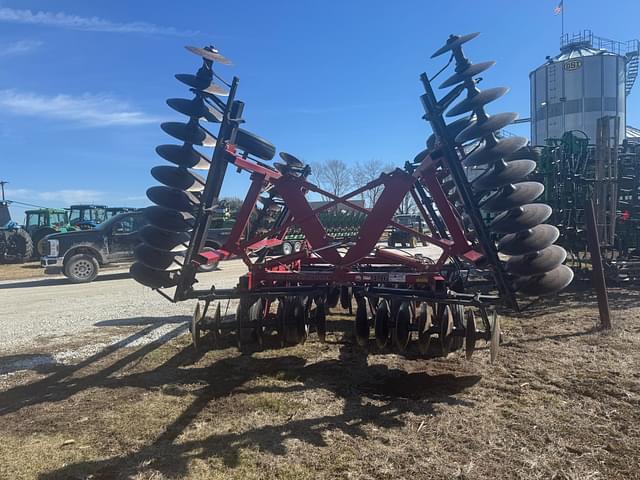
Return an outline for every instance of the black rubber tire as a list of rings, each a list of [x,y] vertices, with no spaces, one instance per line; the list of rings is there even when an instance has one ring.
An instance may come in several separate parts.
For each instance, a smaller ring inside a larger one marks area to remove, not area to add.
[[[201,272],[210,272],[215,270],[218,269],[219,261],[208,265],[199,265],[198,267],[198,271]],[[213,247],[208,246],[210,247],[205,247],[200,251],[213,251],[216,249]]]
[[[67,259],[64,264],[64,275],[73,283],[88,283],[93,281],[98,276],[99,270],[99,264],[97,260],[93,255],[87,254],[76,254]]]
[[[12,262],[22,263],[32,257],[34,248],[32,240],[28,232],[22,229],[19,229],[7,235],[7,240],[8,246],[5,255],[5,261]]]
[[[254,134],[243,129],[237,129],[236,145],[246,152],[263,160],[271,160],[275,156],[276,150],[275,146],[266,140],[261,138]]]

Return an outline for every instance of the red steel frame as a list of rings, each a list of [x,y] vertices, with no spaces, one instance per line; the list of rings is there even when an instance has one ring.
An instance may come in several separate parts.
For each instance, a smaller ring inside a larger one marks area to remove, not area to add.
[[[213,252],[202,252],[198,261],[209,263],[234,256],[242,258],[249,270],[248,289],[285,284],[364,283],[390,283],[407,285],[436,282],[442,279],[440,273],[446,260],[452,257],[478,266],[484,259],[484,255],[466,238],[460,217],[447,198],[436,176],[436,169],[444,166],[441,160],[427,155],[412,174],[397,169],[343,196],[336,196],[309,182],[305,178],[282,174],[237,154],[234,145],[226,146],[227,159],[239,169],[251,172],[251,185],[237,216],[229,237],[221,248]],[[243,238],[260,193],[270,184],[275,188],[284,201],[289,213],[283,225],[261,235],[250,238]],[[398,254],[383,248],[375,247],[387,225],[410,233],[423,241],[438,246],[443,251],[436,263],[425,263],[411,256]],[[355,241],[347,245],[343,242],[332,242],[317,214],[340,204],[347,206],[353,210],[366,214],[366,218]],[[248,253],[262,248],[278,246],[293,223],[305,234],[306,246],[302,251],[273,258],[261,263],[253,262]],[[407,193],[412,195],[432,234],[419,232],[393,221],[393,217]],[[433,227],[433,222],[422,205],[414,189],[416,182],[424,186],[431,196],[448,231],[449,239],[440,238]],[[354,196],[381,185],[385,187],[372,209],[366,209],[350,201]],[[305,197],[310,190],[331,200],[314,210]],[[374,264],[402,266],[402,273],[373,268]],[[373,266],[367,271],[363,271],[362,266]],[[347,251],[342,255],[339,250],[346,247]]]

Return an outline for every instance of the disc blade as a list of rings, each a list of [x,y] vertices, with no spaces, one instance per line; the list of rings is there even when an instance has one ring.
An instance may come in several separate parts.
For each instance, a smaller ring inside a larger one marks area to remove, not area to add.
[[[527,144],[527,139],[523,137],[509,137],[501,139],[493,146],[489,147],[485,146],[477,150],[468,156],[463,161],[463,165],[468,166],[474,166],[490,164],[516,151]]]
[[[208,147],[215,147],[216,143],[216,137],[196,123],[166,122],[161,124],[161,129],[168,134],[186,143]]]
[[[534,296],[546,295],[555,293],[567,287],[573,279],[573,271],[565,265],[560,265],[552,270],[543,274],[527,277],[522,277],[515,280],[515,290],[525,295]]]
[[[164,186],[155,186],[148,189],[146,193],[148,198],[154,203],[159,206],[183,212],[193,212],[200,201],[191,193],[176,189]]]
[[[520,232],[504,236],[498,243],[498,252],[508,255],[522,255],[545,249],[553,244],[559,237],[560,233],[558,229],[554,226],[546,224],[540,224],[530,229]]]
[[[135,247],[134,252],[134,256],[137,261],[150,269],[164,271],[174,271],[182,269],[182,265],[176,261],[176,254],[172,252],[164,251],[156,249],[144,243],[142,243]]]
[[[476,139],[481,138],[500,130],[514,121],[518,118],[518,114],[514,112],[504,112],[491,116],[487,119],[480,122],[475,122],[460,133],[456,138],[456,142],[461,143]]]
[[[224,88],[212,82],[211,77],[208,78],[190,74],[176,74],[175,78],[186,85],[197,91],[215,95],[223,97],[228,96],[229,92]]]
[[[171,252],[182,252],[187,250],[187,246],[191,236],[185,232],[172,232],[160,229],[152,225],[145,225],[140,231],[140,239],[146,244],[156,249]]]
[[[455,138],[461,132],[474,123],[475,116],[469,116],[454,121],[447,125],[447,131],[451,137]],[[426,144],[429,150],[435,149],[436,143],[436,136],[437,135],[433,134],[428,137]]]
[[[148,287],[156,289],[173,287],[177,285],[178,279],[172,274],[168,272],[153,270],[138,262],[135,262],[130,268],[130,273],[137,282]]]
[[[506,262],[506,270],[510,273],[521,276],[529,276],[544,273],[552,270],[565,261],[567,255],[565,250],[561,247],[557,245],[551,245],[545,249],[524,255],[513,256]]]
[[[209,169],[210,163],[208,158],[196,150],[190,145],[186,144],[181,146],[165,144],[157,146],[156,149],[157,154],[166,160],[179,166],[186,168],[205,170]]]
[[[158,181],[166,186],[185,191],[196,192],[202,191],[206,182],[205,178],[190,172],[185,168],[169,166],[156,166],[151,169],[151,175]]]
[[[443,82],[439,87],[440,89],[449,87],[455,85],[464,81],[467,79],[479,74],[493,66],[497,62],[493,61],[488,61],[479,63],[475,64],[472,64],[468,67],[462,71],[453,75]]]
[[[207,60],[220,63],[226,65],[232,65],[231,61],[226,58],[219,53],[218,50],[212,47],[204,48],[189,46],[184,46],[187,50]]]
[[[197,97],[192,100],[177,98],[172,98],[167,100],[167,104],[173,109],[183,114],[195,119],[203,119],[207,121],[219,123],[222,121],[223,115],[212,107],[206,104],[202,99]]]
[[[477,37],[481,33],[479,32],[472,33],[460,36],[456,35],[452,35],[448,38],[447,43],[437,50],[430,58],[434,58],[461,45]]]
[[[491,169],[485,172],[472,182],[472,186],[475,191],[483,191],[496,189],[505,185],[511,184],[522,180],[535,170],[536,166],[535,162],[531,160],[517,160],[505,163],[502,160]]]
[[[542,223],[550,217],[552,213],[552,209],[547,205],[538,203],[536,204],[529,204],[500,214],[491,222],[490,227],[495,233],[514,233],[531,228]]]
[[[284,160],[286,164],[290,166],[302,168],[304,167],[304,163],[296,157],[288,153],[284,152],[280,152],[279,155],[280,156],[282,160]]]
[[[499,191],[492,195],[486,202],[481,205],[481,209],[491,212],[500,212],[527,204],[532,202],[540,196],[544,190],[544,185],[538,182],[522,182],[514,184],[510,184],[504,187]]]
[[[160,229],[172,232],[186,232],[192,229],[195,221],[195,217],[189,213],[185,212],[179,212],[175,210],[169,209],[159,206],[151,206],[144,209],[144,217],[149,221],[149,223]]]
[[[470,112],[502,97],[510,90],[506,87],[497,87],[481,91],[472,97],[468,97],[454,106],[447,112],[446,116],[451,117]]]

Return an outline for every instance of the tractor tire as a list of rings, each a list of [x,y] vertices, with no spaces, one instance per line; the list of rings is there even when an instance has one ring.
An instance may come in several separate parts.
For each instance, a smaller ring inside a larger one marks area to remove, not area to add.
[[[88,283],[93,281],[97,277],[99,270],[99,264],[97,260],[93,255],[87,254],[76,254],[71,257],[65,262],[64,269],[64,275],[73,283]]]
[[[6,249],[4,259],[7,263],[22,263],[32,257],[33,253],[33,243],[28,233],[24,229],[19,229],[6,235]]]

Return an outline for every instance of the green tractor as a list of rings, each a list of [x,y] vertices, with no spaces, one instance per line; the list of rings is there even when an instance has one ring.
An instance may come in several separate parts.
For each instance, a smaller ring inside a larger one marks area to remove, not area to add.
[[[34,256],[44,256],[45,238],[48,234],[78,230],[70,225],[67,211],[63,209],[45,208],[40,209],[26,211],[25,230],[30,235],[34,248]]]

